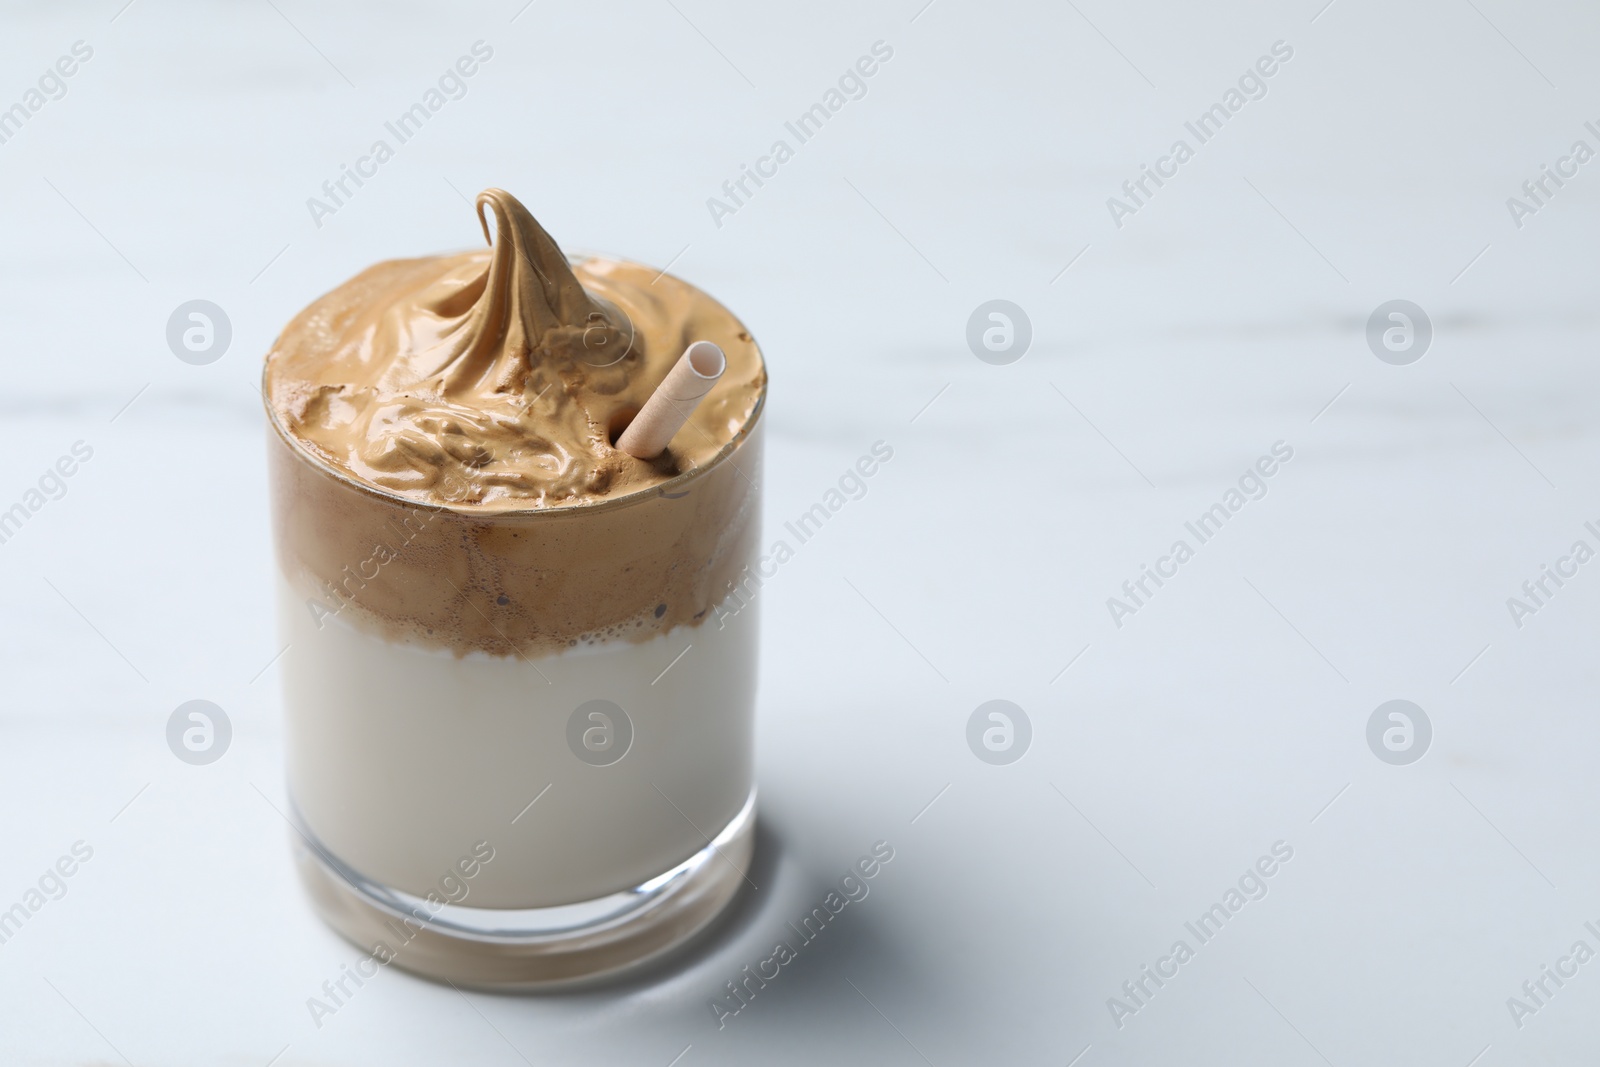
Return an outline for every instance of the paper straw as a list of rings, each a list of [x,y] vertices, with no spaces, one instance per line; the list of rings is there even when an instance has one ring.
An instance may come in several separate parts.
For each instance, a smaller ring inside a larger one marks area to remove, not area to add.
[[[716,344],[708,341],[698,341],[690,344],[620,437],[616,448],[639,459],[652,459],[664,450],[704,396],[708,393],[724,373],[727,363],[724,353]]]

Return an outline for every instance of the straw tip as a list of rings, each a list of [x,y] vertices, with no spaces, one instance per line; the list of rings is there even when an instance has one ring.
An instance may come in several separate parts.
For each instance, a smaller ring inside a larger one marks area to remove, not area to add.
[[[720,377],[725,371],[727,364],[726,356],[721,348],[713,342],[703,340],[695,342],[689,346],[685,353],[690,369],[698,376],[704,379],[713,380]]]

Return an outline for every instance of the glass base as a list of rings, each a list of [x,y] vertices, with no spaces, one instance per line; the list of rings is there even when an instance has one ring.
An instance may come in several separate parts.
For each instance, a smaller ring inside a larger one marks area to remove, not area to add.
[[[756,798],[753,790],[740,812],[700,852],[641,885],[589,901],[547,908],[493,909],[434,903],[378,884],[343,865],[305,827],[296,812],[295,864],[319,914],[334,930],[384,964],[390,963],[424,977],[475,988],[530,991],[557,988],[613,977],[657,959],[705,928],[735,897],[752,861]]]

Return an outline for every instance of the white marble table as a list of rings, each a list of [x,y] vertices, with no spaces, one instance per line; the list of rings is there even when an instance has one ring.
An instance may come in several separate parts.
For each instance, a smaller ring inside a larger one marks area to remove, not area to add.
[[[0,1061],[19,1064],[235,1065],[609,1063],[1158,1064],[1580,1064],[1600,1057],[1600,962],[1572,959],[1575,941],[1600,950],[1595,619],[1600,563],[1561,563],[1577,540],[1600,549],[1593,280],[1600,164],[1568,158],[1577,139],[1598,150],[1600,15],[1578,3],[1256,4],[822,4],[769,13],[703,0],[382,5],[102,0],[8,10],[0,40],[0,108],[23,104],[0,146],[0,312],[6,327],[0,505],[27,513],[0,547],[5,629],[0,646],[0,907],[27,913],[0,948]],[[671,265],[739,310],[765,344],[772,374],[765,520],[772,540],[878,440],[894,457],[764,588],[759,758],[764,830],[754,889],[728,924],[674,965],[622,987],[552,998],[466,995],[387,970],[316,1025],[306,1002],[360,954],[318,924],[292,879],[285,837],[258,371],[260,355],[291,312],[372,260],[474,244],[473,191],[512,188],[563,242]],[[896,858],[750,1005],[720,1028],[709,1003],[820,900],[830,879],[879,839]],[[493,57],[333,213],[306,207],[479,40]],[[173,758],[163,732],[174,707],[214,700],[234,727],[224,758],[197,768]],[[190,366],[167,347],[167,318],[193,298],[223,307],[233,335],[221,359]],[[968,717],[997,698],[1024,708],[1033,732],[1023,759],[993,766],[968,749]],[[1424,308],[1433,336],[1420,361],[1380,361],[1364,336],[1373,309],[1400,298]],[[993,365],[968,349],[968,317],[993,298],[1021,306],[1033,334],[1022,359]],[[1420,760],[1386,763],[1366,740],[1374,709],[1398,698],[1423,709],[1432,731]],[[787,129],[881,40],[893,54],[802,143]],[[1280,441],[1292,456],[1232,511],[1228,490]],[[717,211],[706,202],[757,163],[771,176]],[[1293,55],[1245,86],[1232,113],[1227,92],[1281,41]],[[1218,503],[1228,517],[1203,542],[1185,527]],[[1546,564],[1571,575],[1527,601]],[[1223,103],[1204,142],[1184,125]],[[1527,199],[1545,164],[1569,175]],[[1143,164],[1168,172],[1131,200]],[[1128,601],[1147,564],[1169,573]]]

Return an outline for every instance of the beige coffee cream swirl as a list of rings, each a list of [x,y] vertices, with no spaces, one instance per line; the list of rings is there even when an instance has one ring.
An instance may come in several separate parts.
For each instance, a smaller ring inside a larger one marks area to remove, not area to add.
[[[743,324],[713,298],[685,282],[641,264],[597,256],[568,258],[516,198],[492,188],[476,199],[487,250],[378,263],[312,303],[289,323],[267,356],[263,392],[275,430],[272,457],[280,562],[314,614],[377,627],[387,637],[468,652],[523,655],[618,638],[640,640],[676,625],[701,623],[735,579],[756,534],[757,423],[767,381],[761,353]],[[726,370],[658,456],[639,460],[614,444],[690,344],[711,341],[726,355]]]

